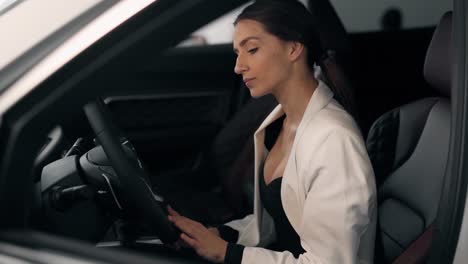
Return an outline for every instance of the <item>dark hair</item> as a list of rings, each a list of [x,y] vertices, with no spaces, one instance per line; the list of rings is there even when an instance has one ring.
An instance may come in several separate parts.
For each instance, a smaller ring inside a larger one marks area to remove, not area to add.
[[[235,26],[240,20],[248,19],[256,21],[263,25],[266,31],[284,41],[296,41],[304,44],[307,50],[307,61],[309,68],[313,71],[314,64],[320,65],[326,81],[333,93],[335,98],[344,108],[351,115],[359,122],[354,100],[354,95],[352,90],[347,87],[335,87],[324,64],[325,58],[330,57],[322,45],[321,39],[313,16],[302,3],[296,0],[258,0],[246,7],[239,15],[234,22]]]
[[[234,22],[234,26],[240,21],[246,19],[254,20],[262,24],[266,31],[284,41],[296,41],[302,43],[307,49],[307,63],[312,70],[314,63],[318,62],[323,53],[322,46],[311,15],[304,5],[296,0],[258,0],[246,7],[239,15]]]

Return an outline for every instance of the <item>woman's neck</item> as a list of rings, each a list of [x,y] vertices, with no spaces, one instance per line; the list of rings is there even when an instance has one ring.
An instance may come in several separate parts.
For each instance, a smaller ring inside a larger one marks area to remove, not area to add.
[[[313,77],[313,74],[303,74],[302,77],[291,78],[277,91],[273,93],[273,94],[277,100],[281,105],[286,115],[286,119],[284,125],[288,129],[295,131],[299,125],[302,118],[312,95],[316,89],[318,85],[318,81]]]

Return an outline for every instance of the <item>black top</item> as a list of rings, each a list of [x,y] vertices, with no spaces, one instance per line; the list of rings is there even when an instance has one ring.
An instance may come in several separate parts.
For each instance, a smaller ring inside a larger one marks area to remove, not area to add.
[[[277,251],[289,251],[296,257],[305,252],[301,245],[299,236],[290,223],[283,208],[281,200],[281,189],[282,177],[276,178],[267,185],[265,181],[263,170],[264,166],[264,162],[262,162],[262,166],[260,166],[259,182],[260,196],[263,206],[273,219],[276,232],[276,242],[268,248]]]
[[[265,209],[272,217],[274,222],[277,238],[276,242],[269,246],[269,249],[277,251],[289,251],[296,257],[305,252],[300,243],[300,238],[291,225],[284,211],[281,201],[281,187],[282,177],[277,178],[275,179],[267,185],[264,176],[264,161],[262,161],[259,171],[259,180],[260,198]],[[238,232],[227,226],[222,226],[218,228],[222,238],[229,242],[224,263],[233,264],[241,264],[244,246],[236,244],[234,244],[238,236]],[[271,150],[280,132],[285,116],[285,115],[275,121],[266,128],[265,141],[265,145],[268,150]]]

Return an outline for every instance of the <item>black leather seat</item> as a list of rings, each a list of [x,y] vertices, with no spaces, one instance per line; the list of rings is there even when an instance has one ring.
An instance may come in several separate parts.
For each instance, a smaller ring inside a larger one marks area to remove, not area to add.
[[[450,95],[451,85],[451,24],[451,11],[443,16],[434,34],[426,55],[424,70],[424,76],[428,83],[440,93],[440,97],[422,99],[399,107],[381,116],[372,126],[367,141],[367,146],[377,179],[379,204],[378,213],[379,221],[376,245],[376,263],[390,263],[394,261],[401,263],[407,263],[404,255],[417,255],[420,260],[424,259],[430,244],[431,236],[427,234],[436,218],[448,157],[451,115]],[[425,244],[424,249],[417,249],[416,243]],[[400,85],[405,85],[403,80]]]

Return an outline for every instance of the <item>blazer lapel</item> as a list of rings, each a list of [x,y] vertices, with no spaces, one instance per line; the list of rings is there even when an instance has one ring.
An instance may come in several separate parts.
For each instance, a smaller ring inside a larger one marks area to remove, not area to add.
[[[284,112],[281,105],[278,105],[267,117],[257,130],[254,135],[254,145],[255,153],[254,162],[255,166],[254,175],[254,186],[255,190],[254,195],[254,214],[256,218],[257,227],[256,228],[259,233],[262,225],[262,219],[263,207],[261,203],[259,192],[259,168],[262,161],[267,155],[267,151],[264,145],[265,135],[265,128],[270,124],[282,116]]]
[[[333,94],[326,84],[319,80],[319,84],[310,99],[298,128],[296,134],[287,164],[284,172],[281,191],[281,198],[284,210],[287,217],[294,229],[299,233],[299,228],[303,210],[306,194],[301,182],[299,179],[299,173],[296,160],[296,151],[298,144],[301,144],[301,139],[305,132],[308,124],[312,121],[316,114],[326,107],[333,98]]]

